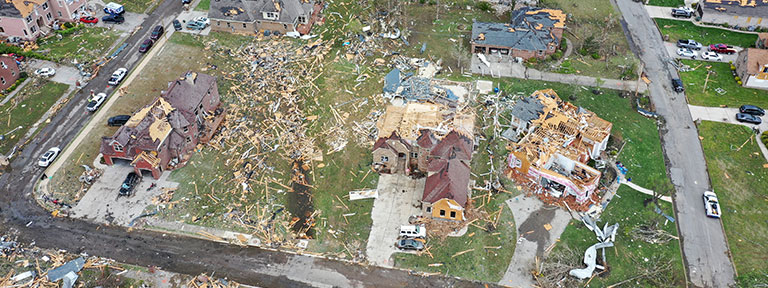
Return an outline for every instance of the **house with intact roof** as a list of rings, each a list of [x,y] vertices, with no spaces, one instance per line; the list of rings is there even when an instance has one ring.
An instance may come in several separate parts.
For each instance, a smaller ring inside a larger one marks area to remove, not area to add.
[[[211,21],[211,30],[251,35],[255,35],[267,31],[271,33],[284,35],[289,32],[297,32],[303,35],[308,34],[315,22],[319,20],[322,4],[307,0],[217,0],[211,2],[208,17]]]
[[[471,50],[473,54],[481,53],[482,54],[517,57],[525,59],[534,58],[543,58],[554,53],[558,49],[565,28],[566,16],[562,10],[530,7],[523,7],[512,12],[510,23],[474,22],[472,27]]]
[[[150,104],[145,106],[132,115],[125,125],[120,127],[112,137],[102,137],[100,151],[106,164],[113,165],[117,160],[129,161],[136,172],[147,171],[157,180],[164,171],[184,167],[198,143],[206,143],[217,129],[224,117],[225,110],[220,107],[220,101],[216,79],[212,76],[189,71],[176,80],[170,83],[167,91],[163,92]]]
[[[697,12],[701,17],[701,22],[705,23],[724,24],[728,24],[731,26],[748,27],[750,26],[768,28],[768,0],[700,0],[696,7]]]
[[[736,74],[740,77],[744,87],[768,90],[768,49],[749,48],[740,51],[736,60],[733,64],[736,68]]]
[[[4,90],[8,88],[14,84],[18,80],[20,76],[20,70],[18,65],[16,61],[13,57],[2,55],[0,58],[0,90]]]
[[[5,0],[0,2],[0,37],[4,38],[17,37],[24,40],[34,40],[50,31],[52,26],[55,21],[71,22],[76,21],[85,9],[86,0]]]

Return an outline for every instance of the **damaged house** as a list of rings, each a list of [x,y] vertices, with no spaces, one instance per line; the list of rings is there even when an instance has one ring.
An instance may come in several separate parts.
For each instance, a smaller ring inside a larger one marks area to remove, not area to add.
[[[599,158],[602,152],[606,149],[612,126],[610,122],[602,119],[592,112],[561,100],[553,89],[535,91],[529,98],[518,101],[511,112],[511,127],[504,136],[513,140],[508,146],[509,154],[507,160],[507,175],[530,192],[557,199],[573,196],[578,204],[587,202],[592,196],[599,183],[601,172],[587,165],[588,161]],[[510,138],[511,133],[514,137]]]
[[[134,113],[125,125],[120,127],[112,137],[103,137],[100,150],[106,164],[113,165],[117,159],[130,161],[136,172],[149,171],[156,180],[160,177],[163,171],[179,168],[185,165],[198,143],[205,143],[210,139],[224,117],[224,109],[220,107],[220,100],[216,80],[213,76],[191,72],[170,83],[167,91],[162,93],[153,102]]]
[[[39,37],[44,36],[49,33],[56,22],[73,22],[77,20],[85,10],[87,0],[60,0],[56,1],[44,0],[5,0],[0,3],[0,37],[33,41]]]
[[[211,30],[252,35],[256,35],[268,31],[272,34],[281,35],[288,33],[298,33],[302,35],[309,33],[314,23],[319,20],[322,5],[313,1],[297,0],[217,0],[212,2],[207,16],[211,19]]]
[[[727,24],[731,26],[748,27],[757,27],[768,28],[768,0],[699,0],[696,6],[696,12],[700,15],[702,23]]]
[[[531,58],[543,58],[554,53],[558,48],[562,39],[562,35],[565,28],[566,16],[562,10],[524,7],[512,12],[510,23],[474,22],[472,27],[471,50],[473,54],[479,53],[489,55],[519,57],[525,60]]]
[[[747,48],[739,52],[737,59],[733,64],[736,68],[735,73],[743,80],[743,87],[768,90],[768,49]]]

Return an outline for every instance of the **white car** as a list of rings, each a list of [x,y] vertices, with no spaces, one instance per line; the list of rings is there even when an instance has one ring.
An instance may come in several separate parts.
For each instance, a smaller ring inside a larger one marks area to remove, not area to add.
[[[109,85],[117,86],[125,77],[127,73],[127,69],[125,68],[119,68],[113,73],[108,82]]]
[[[677,53],[679,56],[686,57],[694,59],[697,57],[697,52],[691,50],[686,48],[679,48],[678,50],[677,48]]]
[[[51,148],[40,157],[38,164],[41,167],[48,167],[55,159],[59,154],[61,150],[57,147],[52,147],[54,148]]]
[[[44,68],[41,68],[34,71],[35,74],[39,76],[48,77],[54,76],[55,74],[55,69],[48,67]]]
[[[193,21],[199,22],[204,24],[205,28],[206,27],[210,25],[210,21],[209,18],[202,16],[201,16],[193,19]]]
[[[93,112],[97,110],[104,101],[106,99],[107,95],[104,93],[99,93],[93,97],[89,97],[89,102],[86,107],[87,111]]]
[[[719,61],[723,60],[722,59],[722,56],[719,54],[715,52],[711,51],[707,51],[702,53],[701,57],[706,60]]]
[[[706,215],[713,218],[721,218],[721,211],[719,203],[717,197],[715,193],[711,191],[704,191],[703,198],[705,207]]]

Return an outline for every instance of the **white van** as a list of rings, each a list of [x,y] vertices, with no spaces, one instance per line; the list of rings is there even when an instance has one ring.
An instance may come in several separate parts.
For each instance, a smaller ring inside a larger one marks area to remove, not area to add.
[[[118,15],[124,13],[124,6],[113,2],[110,2],[106,4],[104,8],[104,12],[108,14]]]
[[[399,232],[399,236],[401,237],[414,238],[426,238],[426,232],[425,225],[423,224],[421,225],[404,225],[400,226]]]

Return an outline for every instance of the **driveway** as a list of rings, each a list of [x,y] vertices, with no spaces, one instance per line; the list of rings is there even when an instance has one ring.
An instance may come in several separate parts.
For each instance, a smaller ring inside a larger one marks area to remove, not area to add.
[[[180,15],[176,18],[182,23],[183,28],[179,32],[189,33],[192,34],[207,35],[210,33],[211,29],[210,25],[205,28],[206,29],[200,30],[195,30],[187,29],[186,26],[187,22],[191,21],[196,18],[202,16],[207,18],[208,13],[205,11],[198,11],[190,10],[188,11],[182,11]]]
[[[54,68],[56,72],[54,76],[48,79],[52,81],[69,85],[74,86],[76,81],[82,80],[78,70],[74,67],[66,65],[61,65],[54,62],[44,60],[34,59],[30,59],[26,64],[28,68],[27,71],[30,76],[34,76],[34,71],[40,68],[44,68],[49,67]]]
[[[700,50],[696,51],[698,56],[694,59],[699,61],[718,62],[722,62],[727,63],[730,61],[735,63],[739,51],[743,50],[743,48],[737,47],[732,48],[737,51],[737,53],[731,54],[719,54],[723,57],[721,61],[709,60],[701,58],[702,53],[706,52],[708,48],[704,47]],[[692,58],[680,56],[676,53],[678,48],[676,43],[664,42],[664,45],[667,51],[668,55],[674,58],[681,59],[690,59]],[[706,43],[701,45],[706,46]]]
[[[649,87],[651,99],[656,108],[656,112],[666,120],[661,128],[661,137],[670,177],[676,189],[674,196],[675,211],[677,216],[684,259],[687,271],[687,280],[697,287],[727,287],[734,283],[734,270],[728,254],[728,248],[721,221],[712,221],[706,217],[702,217],[701,212],[704,208],[700,193],[710,189],[706,163],[696,127],[690,113],[684,113],[688,108],[685,97],[673,92],[669,78],[680,78],[676,70],[667,60],[670,56],[665,49],[657,49],[663,44],[660,33],[643,5],[629,0],[616,0],[623,17],[623,26],[629,37],[631,47],[645,65],[646,73],[652,81]]]
[[[381,174],[377,188],[379,197],[375,199],[371,213],[371,217],[373,221],[366,248],[367,260],[375,265],[386,267],[393,267],[394,263],[390,256],[399,251],[394,245],[398,237],[399,225],[408,225],[408,218],[412,215],[421,214],[421,210],[418,208],[424,189],[426,178],[416,179],[401,175]]]
[[[671,15],[671,10],[672,12],[673,7],[669,7],[657,6],[646,5],[645,8],[648,14],[652,18],[660,18],[677,20],[684,21],[690,21],[694,18],[675,17]]]

